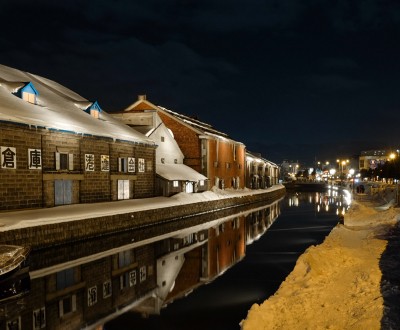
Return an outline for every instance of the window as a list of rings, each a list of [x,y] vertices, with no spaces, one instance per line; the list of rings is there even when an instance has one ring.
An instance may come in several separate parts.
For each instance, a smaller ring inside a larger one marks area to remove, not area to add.
[[[76,295],[74,294],[64,298],[59,301],[59,316],[62,317],[65,315],[76,311]]]
[[[120,276],[120,289],[123,290],[124,288],[128,287],[129,279],[129,273],[125,273]]]
[[[161,142],[165,142],[165,140],[164,136],[161,136]]]
[[[75,284],[74,268],[70,268],[56,273],[56,286],[57,290],[61,290],[68,287],[73,286],[71,285]]]
[[[179,186],[179,182],[176,180],[174,180],[173,183],[173,187],[178,187]]]
[[[34,330],[38,330],[46,327],[46,320],[45,311],[45,307],[42,307],[42,308],[34,310],[33,313],[33,328]]]
[[[119,159],[118,157],[118,171],[121,172],[127,172],[127,158],[120,157]]]
[[[99,117],[99,111],[95,109],[91,109],[90,112],[90,114],[93,118],[98,119]]]
[[[200,180],[199,183],[200,186],[204,186],[204,180]]]
[[[56,170],[73,170],[73,154],[56,152],[55,154],[56,162]]]
[[[139,158],[138,161],[138,171],[141,172],[145,172],[145,160],[143,158]]]
[[[22,92],[22,98],[23,100],[33,104],[36,104],[36,95],[33,93],[26,92]]]
[[[6,329],[9,330],[21,330],[21,317],[19,316],[11,320],[6,321]]]
[[[165,162],[165,158],[161,158],[161,163],[164,164]]]
[[[39,93],[38,93],[31,82],[28,82],[27,84],[18,90],[17,94],[16,92],[15,94],[23,100],[32,104],[36,104],[36,98]]]
[[[133,263],[134,259],[132,254],[132,250],[126,250],[128,251],[123,251],[118,253],[118,267],[121,268],[128,266],[132,263]]]
[[[91,114],[89,115],[96,119],[99,119],[99,115],[102,110],[99,105],[97,101],[95,101],[86,109],[85,110],[86,113]]]

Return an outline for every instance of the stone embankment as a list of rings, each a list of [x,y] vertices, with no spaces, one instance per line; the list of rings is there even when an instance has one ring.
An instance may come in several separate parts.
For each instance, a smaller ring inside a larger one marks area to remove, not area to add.
[[[57,221],[48,217],[46,222],[42,220],[39,224],[27,221],[21,226],[6,225],[7,213],[11,216],[13,212],[0,214],[0,244],[28,245],[35,249],[99,237],[120,232],[177,221],[187,218],[220,210],[237,208],[243,206],[263,202],[270,203],[284,196],[286,191],[283,185],[262,191],[247,192],[210,200],[197,202],[180,203],[176,205],[138,210],[134,207],[130,210],[122,213],[116,208],[118,201],[111,204],[116,211],[113,215],[108,212],[103,215],[95,214],[91,217],[89,213],[79,219]],[[32,210],[31,212],[42,213],[51,212],[51,209]],[[84,209],[90,206],[82,204],[77,207]],[[65,213],[68,214],[68,206],[63,206]],[[23,214],[26,218],[26,212],[19,212]],[[148,203],[151,205],[151,198]]]

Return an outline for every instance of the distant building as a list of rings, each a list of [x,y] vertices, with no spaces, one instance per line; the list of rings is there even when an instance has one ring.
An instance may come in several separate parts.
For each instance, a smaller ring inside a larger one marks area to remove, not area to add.
[[[379,165],[383,165],[385,162],[391,158],[391,155],[393,155],[397,158],[399,156],[399,152],[397,151],[383,150],[369,150],[367,151],[361,151],[361,153],[359,159],[359,170],[365,170],[374,169],[378,167]]]
[[[152,140],[117,120],[103,111],[97,102],[89,101],[72,91],[48,79],[5,66],[0,65],[0,151],[1,161],[0,168],[1,210],[43,207],[79,203],[86,203],[110,201],[124,199],[153,197],[155,193],[155,153],[156,145]]]
[[[273,185],[278,184],[279,178],[279,166],[268,160],[262,158],[260,154],[253,153],[246,151],[246,187],[252,189],[262,189],[271,187]]]

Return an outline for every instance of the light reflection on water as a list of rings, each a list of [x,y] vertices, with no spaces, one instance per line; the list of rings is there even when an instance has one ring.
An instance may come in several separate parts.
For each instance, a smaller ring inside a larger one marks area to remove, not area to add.
[[[352,196],[350,192],[346,189],[339,190],[331,187],[325,192],[304,193],[298,192],[288,196],[287,201],[289,207],[299,207],[301,198],[307,200],[309,204],[315,204],[316,210],[318,212],[329,212],[333,210],[338,215],[344,215],[349,209],[351,205],[352,200]]]
[[[177,300],[166,308],[161,311],[161,315],[143,319],[132,313],[128,313],[109,323],[107,329],[129,330],[123,325],[134,322],[137,327],[149,330],[162,329],[171,329],[178,330],[189,329],[193,330],[202,329],[239,329],[239,322],[246,317],[247,312],[254,303],[261,303],[274,293],[293,268],[299,256],[311,245],[320,244],[338,222],[337,210],[341,211],[346,202],[341,197],[339,192],[327,193],[306,193],[288,194],[281,204],[281,212],[277,220],[261,235],[253,235],[259,240],[254,240],[252,244],[247,246],[245,258],[227,271],[215,281],[196,290],[184,299]],[[257,224],[257,216],[253,215],[251,228],[259,228]]]

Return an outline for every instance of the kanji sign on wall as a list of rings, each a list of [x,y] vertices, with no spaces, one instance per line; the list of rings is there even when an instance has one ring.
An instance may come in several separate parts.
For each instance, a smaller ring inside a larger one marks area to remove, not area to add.
[[[2,145],[0,150],[1,156],[1,168],[10,169],[16,169],[16,148],[12,147],[4,147]]]
[[[29,169],[41,169],[42,167],[42,158],[41,149],[28,149],[28,165]]]

